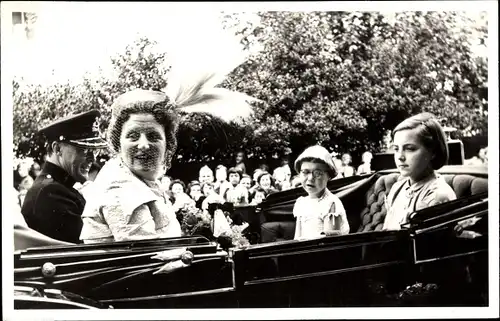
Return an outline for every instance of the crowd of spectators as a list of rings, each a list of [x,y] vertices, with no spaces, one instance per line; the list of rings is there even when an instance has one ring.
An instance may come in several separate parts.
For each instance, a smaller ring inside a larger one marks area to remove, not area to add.
[[[201,209],[207,209],[209,203],[221,203],[230,202],[236,207],[260,204],[267,196],[273,193],[286,190],[299,185],[292,186],[291,170],[288,163],[284,163],[270,172],[269,166],[263,164],[256,169],[250,174],[246,172],[248,167],[245,165],[243,153],[238,153],[237,162],[230,167],[223,164],[219,164],[213,169],[206,165],[201,166],[198,175],[198,179],[188,182],[184,182],[176,178],[165,175],[161,180],[162,187],[169,196],[172,203],[176,211],[183,208],[187,205],[194,205]]]
[[[162,187],[168,194],[172,203],[178,209],[191,202],[201,209],[206,208],[209,202],[216,200],[220,202],[231,202],[235,206],[259,205],[268,195],[273,193],[299,187],[301,185],[298,175],[293,175],[287,160],[283,160],[280,165],[272,170],[267,164],[263,163],[250,173],[247,173],[246,157],[244,152],[237,152],[233,167],[228,167],[223,164],[219,164],[213,169],[204,164],[199,170],[198,179],[188,182],[184,182],[166,175],[162,177],[161,182]],[[22,207],[24,197],[36,178],[40,174],[41,168],[40,164],[31,159],[18,160],[14,173],[14,184],[16,199],[16,206]],[[334,179],[342,178],[357,175],[364,175],[372,172],[371,163],[373,156],[371,152],[367,151],[362,154],[361,164],[356,168],[352,164],[352,157],[348,152],[340,155],[332,151],[331,155],[339,173]],[[487,165],[487,147],[480,149],[479,155],[465,161],[465,165]],[[99,162],[94,162],[89,172],[89,182],[93,181],[98,173],[102,166]]]
[[[292,171],[287,160],[283,160],[280,165],[272,170],[264,162],[251,172],[247,172],[246,155],[242,152],[237,152],[234,162],[230,168],[223,164],[218,164],[214,169],[206,165],[201,166],[198,173],[198,179],[186,182],[167,175],[163,176],[161,180],[162,187],[169,196],[176,212],[188,205],[193,205],[201,209],[207,209],[209,203],[217,202],[221,203],[230,202],[236,207],[260,204],[268,195],[278,192],[296,188],[301,186],[299,175],[292,175]],[[352,166],[352,156],[347,152],[339,159],[335,153],[331,153],[339,172],[335,179],[346,177],[371,173],[370,163],[373,155],[369,152],[365,152],[362,157],[362,161],[357,170]]]
[[[246,156],[244,152],[237,152],[234,162],[230,168],[223,164],[219,164],[213,169],[206,165],[200,167],[197,180],[185,182],[177,178],[164,175],[161,180],[161,186],[168,195],[175,208],[179,209],[190,203],[201,209],[206,208],[210,202],[215,200],[219,202],[231,202],[236,207],[260,204],[267,196],[273,193],[299,187],[301,185],[298,175],[293,175],[288,160],[283,160],[280,165],[272,170],[264,162],[251,172],[247,172]],[[40,174],[41,165],[31,159],[26,159],[18,162],[14,174],[14,185],[17,197],[16,206],[22,207],[24,197],[36,178]],[[362,157],[362,163],[357,170],[352,166],[352,157],[348,152],[338,158],[336,153],[331,153],[339,172],[336,179],[350,176],[370,173],[370,163],[372,156],[370,152],[365,152]],[[103,165],[96,161],[92,166],[89,172],[89,183],[93,181]],[[86,183],[83,188],[79,187],[83,194]]]

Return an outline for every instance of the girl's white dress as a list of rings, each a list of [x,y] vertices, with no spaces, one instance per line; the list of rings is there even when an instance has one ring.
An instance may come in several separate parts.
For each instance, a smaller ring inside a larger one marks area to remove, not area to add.
[[[294,239],[306,239],[320,237],[321,233],[325,231],[325,222],[334,222],[341,235],[348,234],[350,229],[345,210],[341,201],[337,196],[332,193],[327,188],[322,197],[315,199],[308,196],[303,196],[298,198],[295,203],[293,211],[293,214],[296,218],[296,227]]]

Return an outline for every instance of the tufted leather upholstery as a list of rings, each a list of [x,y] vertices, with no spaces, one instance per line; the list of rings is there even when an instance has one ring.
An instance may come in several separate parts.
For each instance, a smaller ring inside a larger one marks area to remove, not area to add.
[[[377,180],[373,186],[371,186],[366,194],[366,206],[361,213],[361,224],[357,232],[377,231],[382,229],[386,212],[384,204],[384,199],[389,192],[392,186],[397,181],[399,174],[397,173],[382,176]]]
[[[376,181],[374,185],[370,187],[365,197],[366,205],[361,214],[361,223],[357,231],[358,232],[378,231],[382,229],[386,213],[386,210],[384,204],[384,200],[393,184],[397,181],[400,174],[396,173],[386,175],[382,176]],[[480,193],[488,190],[488,184],[487,179],[463,174],[443,174],[444,180],[454,189],[457,198],[465,197]]]
[[[488,180],[485,178],[481,178],[470,175],[443,175],[446,182],[452,187],[455,192],[457,198],[467,197],[473,195],[488,191]]]

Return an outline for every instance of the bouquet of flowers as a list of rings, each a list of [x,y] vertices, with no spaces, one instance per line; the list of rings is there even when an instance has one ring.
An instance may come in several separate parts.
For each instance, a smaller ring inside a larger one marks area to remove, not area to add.
[[[181,224],[181,228],[183,235],[199,235],[204,236],[211,240],[217,240],[221,247],[225,249],[232,247],[244,248],[251,244],[243,234],[243,230],[248,226],[248,222],[241,225],[234,225],[231,219],[231,207],[225,206],[221,204],[210,204],[209,210],[202,210],[190,204],[187,204],[177,212],[177,216]]]
[[[201,235],[213,240],[213,235],[211,231],[211,218],[209,214],[205,212],[191,204],[185,204],[181,209],[177,211],[177,217],[181,224],[182,234],[186,236],[193,235]]]

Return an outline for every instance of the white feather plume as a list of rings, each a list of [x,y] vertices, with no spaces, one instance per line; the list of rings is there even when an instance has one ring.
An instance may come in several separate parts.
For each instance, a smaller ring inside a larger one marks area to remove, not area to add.
[[[172,47],[177,49],[171,52],[172,66],[170,72],[167,86],[164,91],[180,110],[187,112],[205,112],[221,118],[226,121],[235,120],[248,117],[252,112],[251,102],[257,100],[243,93],[236,92],[221,88],[216,88],[227,76],[233,70],[245,61],[246,57],[235,38],[227,35],[202,35],[198,34],[191,37],[196,37]]]

